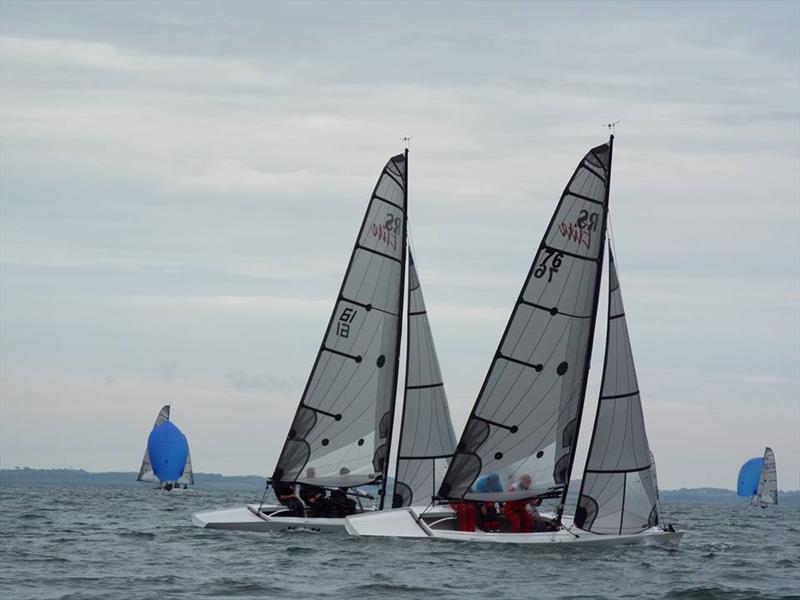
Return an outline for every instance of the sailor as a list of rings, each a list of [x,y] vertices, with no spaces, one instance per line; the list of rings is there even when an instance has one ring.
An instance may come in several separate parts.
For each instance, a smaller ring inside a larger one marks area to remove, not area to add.
[[[348,486],[337,488],[331,491],[329,503],[330,511],[339,518],[343,518],[349,515],[355,514],[356,510],[356,502],[347,496]],[[340,477],[346,477],[351,471],[346,467],[341,467],[339,473]]]
[[[478,504],[477,511],[477,526],[482,530],[488,532],[500,532],[499,514],[495,502],[486,501]],[[502,485],[499,477],[497,473],[491,473],[478,481],[475,487],[477,493],[498,493],[503,491]]]
[[[450,505],[456,514],[457,524],[458,531],[471,532],[475,531],[477,523],[477,514],[476,503],[468,501],[464,501],[460,502],[454,502]]]
[[[495,502],[483,502],[479,504],[477,512],[477,525],[482,531],[496,533],[500,531],[499,513],[498,513]]]
[[[528,498],[516,500],[507,500],[504,504],[504,513],[509,522],[512,533],[528,533],[533,532],[534,528],[533,514],[527,509],[532,500]],[[519,479],[510,486],[509,491],[525,491],[530,490],[532,480],[529,474],[523,474]]]
[[[309,517],[313,518],[326,517],[330,517],[330,511],[329,502],[325,496],[325,489],[307,482],[315,478],[316,472],[314,467],[309,467],[306,472],[306,481],[300,484],[299,492],[299,496],[309,509]]]
[[[303,517],[305,512],[303,504],[297,497],[294,492],[294,486],[288,482],[278,481],[273,483],[273,487],[278,501],[289,509],[288,516],[297,517]]]

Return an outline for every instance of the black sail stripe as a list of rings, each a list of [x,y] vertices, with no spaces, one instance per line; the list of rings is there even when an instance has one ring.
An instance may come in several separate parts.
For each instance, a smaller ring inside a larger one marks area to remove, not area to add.
[[[404,262],[402,260],[393,256],[368,247],[357,243],[356,249],[364,251],[369,252],[382,257],[392,260],[401,264]]]
[[[647,466],[637,468],[629,469],[586,469],[585,472],[587,473],[604,474],[612,474],[631,473],[644,471],[650,469],[652,464],[645,465]]]
[[[601,395],[600,398],[601,400],[612,399],[619,399],[623,398],[632,397],[640,394],[641,393],[637,390],[633,392],[614,395]]]
[[[523,299],[519,299],[519,304],[525,305],[545,311],[549,313],[553,316],[563,316],[571,318],[582,319],[587,319],[592,318],[592,315],[576,315],[560,311],[555,307],[549,307],[538,304],[537,303],[529,302]],[[555,309],[555,313],[551,312]]]
[[[384,173],[390,177],[400,188],[402,191],[405,187],[404,184],[398,180],[396,176],[388,169],[384,169]],[[402,207],[401,210],[403,210]]]
[[[572,191],[567,193],[569,195],[578,198],[582,200],[602,206],[604,206],[603,200],[598,200]]]
[[[402,212],[406,211],[399,205],[392,201],[377,194],[375,194],[374,197],[377,200],[381,201],[390,205],[394,207]]]
[[[444,383],[440,381],[439,383],[435,383],[423,385],[407,385],[406,388],[408,390],[425,389],[432,388],[443,387]]]
[[[593,167],[589,166],[588,164],[584,164],[583,167],[585,169],[591,173],[605,184],[606,182],[606,178],[602,175],[596,171],[595,171]]]
[[[574,258],[594,262],[598,262],[599,257],[592,257],[570,252],[565,250],[554,247],[547,244],[542,244],[543,248]]]
[[[352,304],[366,309],[367,310],[376,310],[382,313],[396,317],[400,317],[398,314],[375,306],[367,303],[357,301],[353,299],[344,296],[340,296],[340,301]]]

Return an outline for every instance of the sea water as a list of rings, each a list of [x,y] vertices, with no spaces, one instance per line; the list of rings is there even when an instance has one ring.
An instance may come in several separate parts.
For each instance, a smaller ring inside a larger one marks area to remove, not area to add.
[[[790,507],[717,506],[670,504],[661,507],[664,520],[687,532],[679,548],[633,546],[606,549],[535,547],[422,540],[374,539],[304,532],[250,533],[203,530],[191,525],[191,512],[259,500],[254,492],[193,489],[170,494],[148,486],[27,486],[4,484],[0,492],[0,596],[3,600],[110,598],[140,599],[205,598],[486,598],[490,599],[627,598],[735,599],[800,598],[800,510]]]

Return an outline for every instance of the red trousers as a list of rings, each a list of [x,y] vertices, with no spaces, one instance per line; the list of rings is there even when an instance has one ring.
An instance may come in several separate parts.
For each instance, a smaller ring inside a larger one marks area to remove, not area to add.
[[[470,502],[459,502],[457,503],[452,503],[451,507],[455,511],[457,519],[457,529],[460,531],[474,532],[475,530],[477,522],[477,514],[474,504]]]
[[[533,520],[530,513],[526,509],[528,500],[518,500],[516,501],[507,501],[504,505],[504,513],[509,522],[513,533],[528,533],[533,532],[534,526]]]

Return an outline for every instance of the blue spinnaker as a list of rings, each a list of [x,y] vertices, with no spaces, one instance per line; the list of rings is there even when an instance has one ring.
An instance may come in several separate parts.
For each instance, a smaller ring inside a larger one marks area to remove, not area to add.
[[[183,473],[189,450],[185,435],[171,421],[166,421],[153,429],[148,438],[147,449],[153,472],[159,481],[177,481]]]
[[[737,496],[750,497],[756,495],[760,476],[763,466],[763,456],[751,459],[744,463],[739,472],[737,487]]]

